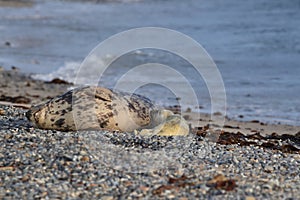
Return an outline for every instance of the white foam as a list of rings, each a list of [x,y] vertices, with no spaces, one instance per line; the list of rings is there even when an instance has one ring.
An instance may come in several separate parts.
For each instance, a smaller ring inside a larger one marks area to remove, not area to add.
[[[102,59],[97,57],[90,57],[88,61],[85,62],[84,66],[82,66],[82,62],[70,61],[72,62],[67,62],[62,66],[56,70],[48,74],[38,74],[32,75],[32,78],[46,81],[50,81],[54,79],[54,78],[58,78],[69,82],[74,83],[77,85],[95,85],[98,81],[100,77],[98,72],[100,67],[105,67],[107,63],[106,61],[107,59],[112,57],[112,55],[106,55],[106,57]]]
[[[56,78],[62,79],[69,82],[74,82],[74,77],[76,77],[76,74],[80,66],[80,62],[66,62],[64,66],[60,67],[59,69],[48,74],[38,74],[32,75],[32,78],[46,81],[50,81]]]

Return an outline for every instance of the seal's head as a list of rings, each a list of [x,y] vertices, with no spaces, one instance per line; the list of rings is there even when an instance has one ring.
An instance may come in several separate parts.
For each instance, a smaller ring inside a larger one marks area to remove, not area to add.
[[[153,126],[158,126],[156,125],[163,123],[161,122],[165,122],[167,118],[175,114],[172,111],[163,109],[159,109],[161,110],[155,110],[151,111],[150,116],[151,114],[151,122],[150,126],[155,127]]]
[[[71,110],[71,105],[66,103],[63,104],[60,100],[60,97],[51,100],[45,103],[36,106],[32,106],[29,111],[26,112],[26,116],[31,123],[36,127],[42,129],[51,129],[65,131],[76,130],[76,127],[73,120],[73,116]]]
[[[151,111],[151,123],[147,126],[136,132],[142,135],[146,135],[173,136],[185,136],[189,134],[189,126],[185,119],[180,116],[181,115],[175,114],[171,111],[162,109],[160,110],[155,110]]]
[[[32,122],[34,126],[39,127],[37,128],[41,128],[37,125],[41,122],[45,120],[45,112],[42,112],[43,106],[41,105],[36,105],[38,106],[34,106],[29,109],[25,114],[28,120]]]

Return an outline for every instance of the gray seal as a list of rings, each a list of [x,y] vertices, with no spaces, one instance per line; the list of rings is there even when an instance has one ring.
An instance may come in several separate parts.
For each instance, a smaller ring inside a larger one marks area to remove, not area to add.
[[[187,135],[189,132],[189,127],[186,121],[179,115],[175,114],[169,110],[161,109],[146,97],[136,94],[132,94],[116,91],[106,88],[94,86],[87,86],[71,90],[60,96],[54,98],[47,102],[31,107],[26,114],[27,118],[38,128],[45,129],[49,129],[65,131],[88,130],[104,130],[111,131],[134,132],[138,134],[149,135],[171,136],[176,135]]]

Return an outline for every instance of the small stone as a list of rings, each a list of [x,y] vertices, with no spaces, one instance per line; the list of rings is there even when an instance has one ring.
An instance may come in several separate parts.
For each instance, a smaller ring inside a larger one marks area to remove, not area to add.
[[[90,160],[89,156],[85,156],[87,155],[83,156],[82,156],[80,160],[84,162],[89,162]]]
[[[104,196],[100,199],[105,200],[113,200],[115,198],[112,196]]]
[[[4,139],[8,140],[13,138],[13,134],[8,134],[4,136]]]
[[[26,182],[30,179],[30,175],[26,174],[28,175],[24,175],[21,180],[24,182]]]
[[[14,170],[14,167],[10,166],[3,166],[5,167],[0,167],[0,171],[10,171]]]
[[[8,41],[6,41],[5,44],[7,46],[11,46],[11,43]]]
[[[264,169],[265,172],[269,173],[273,172],[274,169],[273,166],[267,165]]]
[[[151,188],[144,186],[140,186],[139,189],[143,191],[144,192],[150,191],[148,190]]]
[[[192,109],[188,107],[186,110],[187,113],[189,113],[193,110]]]
[[[174,199],[176,196],[174,194],[170,194],[166,197],[168,197],[168,199]]]
[[[188,198],[184,197],[183,197],[178,200],[188,200]]]
[[[20,69],[19,68],[15,66],[11,66],[11,69],[14,71],[19,71]]]
[[[0,109],[0,115],[5,115],[5,111],[2,109]]]
[[[186,120],[190,120],[191,119],[189,115],[185,115],[182,117]]]

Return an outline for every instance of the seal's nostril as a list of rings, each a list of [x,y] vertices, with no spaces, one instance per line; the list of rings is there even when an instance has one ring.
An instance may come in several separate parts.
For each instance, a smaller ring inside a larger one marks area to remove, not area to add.
[[[30,110],[25,113],[25,114],[28,120],[30,120],[30,118],[32,114],[31,110]]]

